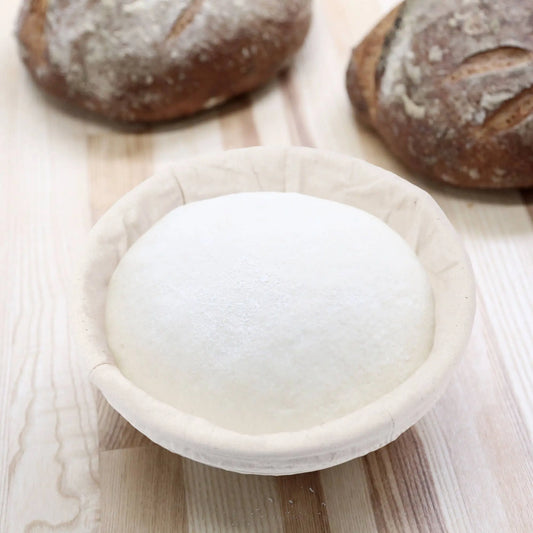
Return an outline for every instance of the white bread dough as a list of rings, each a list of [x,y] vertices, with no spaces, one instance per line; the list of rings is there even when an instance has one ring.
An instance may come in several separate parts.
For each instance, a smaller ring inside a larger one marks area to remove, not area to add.
[[[422,265],[403,239],[378,218],[346,205],[294,193],[239,193],[177,207],[143,235],[124,255],[109,283],[106,310],[107,341],[120,369],[131,381],[151,395],[179,409],[241,433],[255,434],[300,430],[341,417],[391,391],[415,371],[426,359],[433,344],[434,310],[431,287]]]

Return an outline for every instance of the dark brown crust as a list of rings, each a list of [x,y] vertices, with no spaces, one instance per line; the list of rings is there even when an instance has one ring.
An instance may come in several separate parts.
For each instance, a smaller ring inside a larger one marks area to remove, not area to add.
[[[429,178],[462,187],[489,188],[533,187],[533,17],[527,4],[518,0],[476,1],[466,4],[453,0],[407,0],[383,19],[353,51],[347,71],[347,90],[358,115],[373,126],[390,148],[406,165]]]
[[[377,76],[377,71],[381,60],[384,44],[394,27],[402,6],[400,5],[395,8],[384,17],[358,46],[353,49],[346,76],[346,83],[349,97],[360,119],[371,126],[375,116],[377,92],[376,88]]]
[[[23,60],[36,83],[51,95],[111,119],[134,122],[146,122],[163,121],[187,116],[256,88],[274,77],[278,71],[284,67],[302,44],[308,31],[311,17],[310,0],[288,0],[289,7],[284,6],[287,18],[273,17],[256,25],[244,23],[241,31],[230,40],[225,39],[222,46],[209,46],[209,35],[205,36],[206,46],[202,49],[191,53],[186,62],[176,61],[163,70],[160,65],[156,65],[149,85],[139,82],[132,82],[128,77],[113,97],[103,99],[90,92],[77,90],[68,81],[68,77],[51,61],[45,28],[49,8],[47,0],[25,0],[21,9],[17,26],[17,35]],[[175,22],[170,32],[161,38],[160,47],[168,53],[178,43],[177,39],[183,30],[202,9],[202,0],[191,0],[190,5]],[[245,49],[253,49],[255,53],[245,57],[241,52]],[[266,33],[270,35],[268,39],[261,38]],[[108,68],[113,69],[116,65],[110,64]],[[57,3],[55,9],[61,9]]]

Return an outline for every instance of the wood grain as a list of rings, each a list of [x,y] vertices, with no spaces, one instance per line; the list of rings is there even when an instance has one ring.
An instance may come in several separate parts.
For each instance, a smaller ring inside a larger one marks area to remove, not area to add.
[[[283,524],[280,499],[275,478],[264,476],[245,476],[209,467],[185,459],[184,465],[189,525],[189,531],[213,532],[228,531],[263,533],[275,533],[283,531]]]
[[[254,120],[253,115],[250,97],[244,96],[228,104],[224,109],[219,112],[219,123],[221,132],[223,148],[228,149],[256,146],[261,144]]]
[[[441,514],[431,471],[416,429],[412,428],[390,445],[364,458],[365,471],[371,487],[371,497],[378,530],[411,531],[423,531],[442,532],[446,531],[443,518]]]
[[[281,510],[285,533],[291,533],[305,531],[315,531],[323,533],[330,533],[330,529],[326,503],[319,473],[315,471],[310,473],[279,477],[277,481],[281,500]]]
[[[0,55],[4,74],[0,92],[0,295],[0,531],[131,532],[332,532],[505,532],[530,533],[533,522],[533,199],[532,192],[469,192],[433,184],[409,173],[369,130],[356,123],[344,88],[344,72],[351,48],[393,3],[389,0],[316,0],[312,32],[292,68],[262,90],[190,119],[137,131],[121,130],[55,105],[36,91],[19,63],[11,30],[18,2],[11,0],[0,5]],[[470,254],[478,285],[478,312],[470,345],[443,398],[432,411],[394,443],[363,458],[321,472],[280,478],[239,475],[192,462],[159,448],[120,417],[88,383],[86,370],[72,341],[68,317],[69,284],[90,227],[112,203],[159,168],[178,159],[212,151],[260,144],[313,146],[359,156],[405,176],[431,193],[454,224]]]
[[[103,453],[101,457],[101,469],[105,474],[102,479],[102,530],[111,532],[118,531],[140,531],[164,533],[186,532],[188,523],[183,480],[182,462],[176,459],[175,455],[157,446],[149,447],[126,448]]]
[[[68,118],[55,115],[38,97],[19,65],[11,30],[16,4],[8,2],[2,4],[0,22],[0,58],[5,79],[0,90],[0,201],[2,212],[0,219],[0,325],[2,344],[0,359],[0,531],[17,533],[21,531],[96,531],[99,508],[96,412],[85,370],[72,343],[68,317],[69,280],[90,224],[86,199],[86,173],[79,163],[86,160],[83,131]]]
[[[153,170],[152,141],[150,134],[131,133],[119,135],[91,134],[87,135],[87,154],[90,189],[90,200],[93,219],[95,221],[115,202],[123,195],[151,175]]]

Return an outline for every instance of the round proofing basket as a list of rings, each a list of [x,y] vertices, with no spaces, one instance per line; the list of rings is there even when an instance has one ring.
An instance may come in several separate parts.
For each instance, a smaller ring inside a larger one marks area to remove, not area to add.
[[[363,161],[341,155],[305,148],[262,148],[258,147],[229,151],[181,162],[161,171],[124,196],[96,224],[90,234],[87,253],[78,279],[74,304],[76,326],[81,350],[89,365],[91,379],[112,406],[135,427],[153,441],[173,452],[206,464],[237,472],[274,475],[291,474],[326,468],[368,453],[392,441],[416,422],[430,409],[442,393],[470,336],[475,306],[474,281],[469,261],[456,233],[440,208],[427,193],[389,172]],[[297,192],[344,203],[360,208],[377,216],[403,237],[415,252],[429,275],[435,299],[435,335],[433,348],[427,359],[411,377],[386,395],[346,416],[306,430],[260,435],[241,434],[218,426],[204,419],[190,415],[155,399],[129,381],[116,366],[106,341],[104,313],[108,283],[119,261],[133,243],[156,222],[174,208],[187,203],[226,194],[246,191],[280,191]]]

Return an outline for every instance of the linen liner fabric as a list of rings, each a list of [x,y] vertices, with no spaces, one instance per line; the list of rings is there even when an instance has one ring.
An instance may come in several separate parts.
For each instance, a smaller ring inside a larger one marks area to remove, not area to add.
[[[107,342],[120,369],[127,378],[151,395],[179,409],[248,435],[305,429],[343,416],[389,392],[416,370],[429,354],[433,339],[433,299],[428,277],[417,257],[401,237],[373,215],[345,204],[294,193],[259,192],[227,195],[182,206],[170,212],[136,241],[119,263],[108,286],[106,309]]]
[[[116,203],[93,228],[76,290],[75,317],[81,351],[85,354],[91,370],[91,379],[113,407],[138,429],[154,441],[172,451],[206,464],[239,472],[278,475],[309,471],[331,466],[368,453],[392,441],[413,424],[431,407],[442,393],[470,335],[475,307],[474,281],[469,261],[453,228],[433,199],[422,190],[389,172],[361,160],[308,148],[246,148],[203,157],[173,165],[137,187]],[[258,190],[291,191],[334,200],[361,208],[383,220],[403,237],[416,253],[429,276],[435,300],[435,335],[433,348],[426,362],[402,384],[386,395],[349,415],[306,430],[257,436],[239,434],[186,414],[152,398],[127,380],[114,364],[106,342],[103,320],[107,284],[120,258],[135,240],[165,214],[183,203],[230,193]]]

